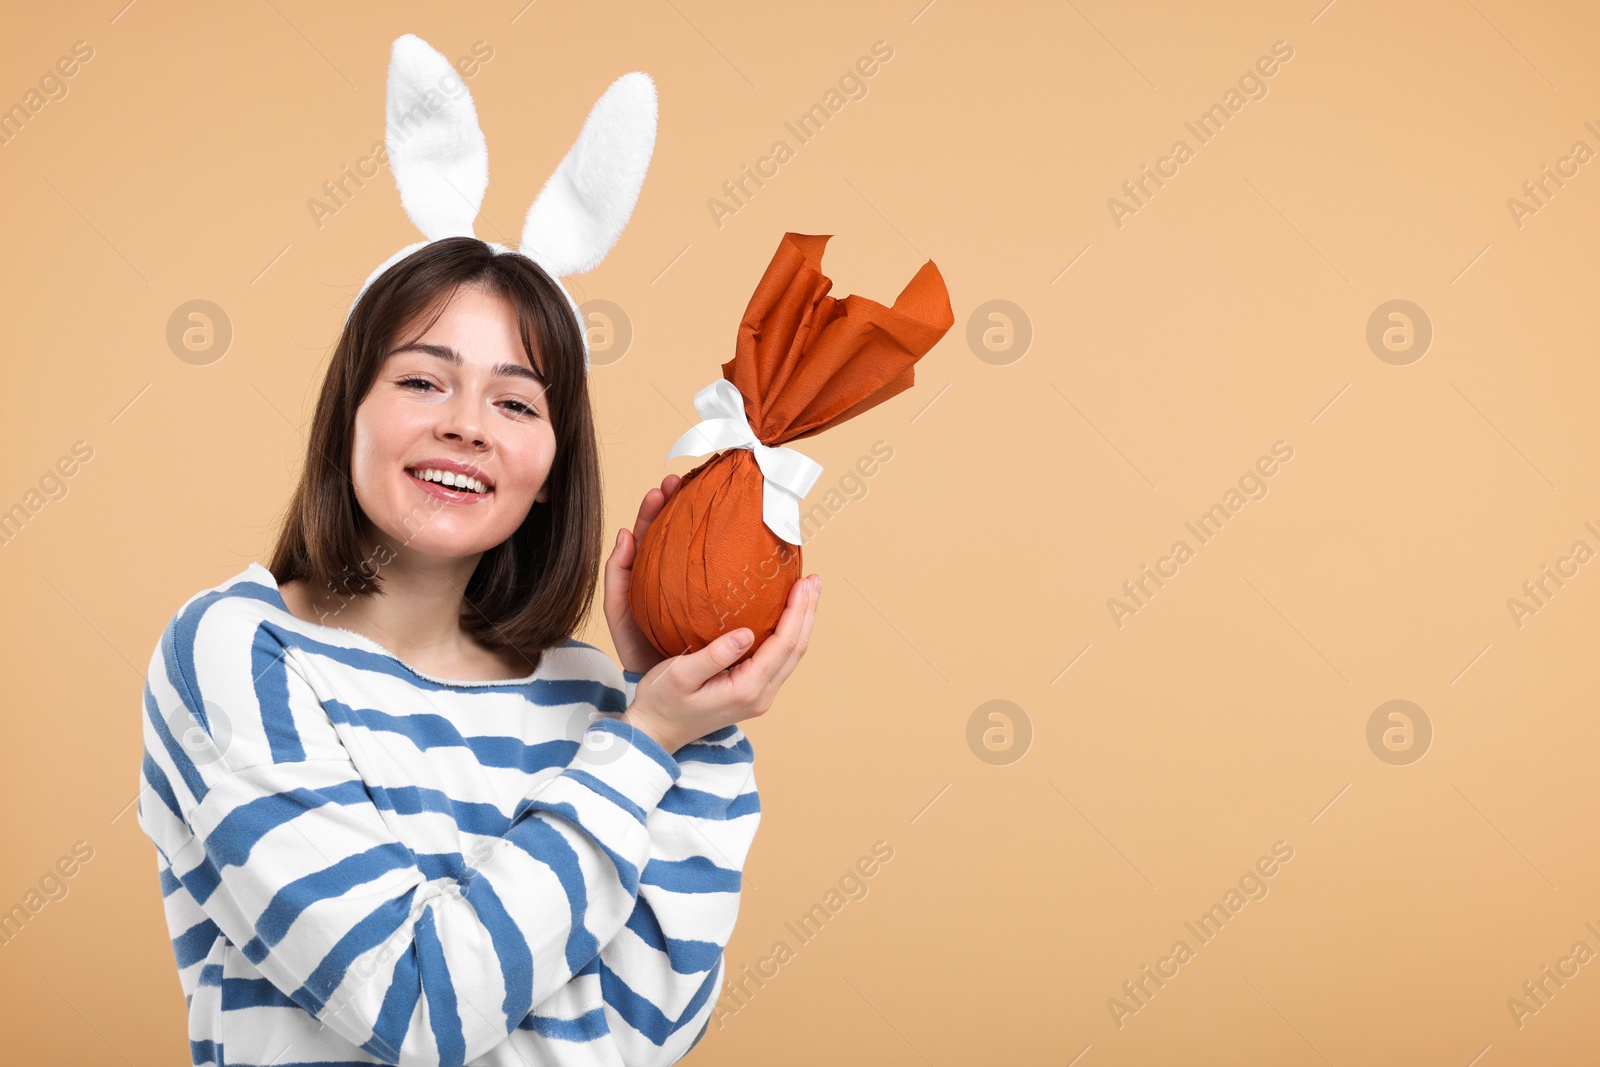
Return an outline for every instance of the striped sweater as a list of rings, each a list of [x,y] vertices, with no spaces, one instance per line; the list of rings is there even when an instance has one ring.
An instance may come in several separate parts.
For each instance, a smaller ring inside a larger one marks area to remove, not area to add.
[[[640,680],[594,646],[573,639],[547,652],[533,675],[512,682],[450,681],[418,672],[363,635],[291,615],[269,570],[257,564],[188,600],[171,618],[152,656],[145,690],[139,824],[153,843],[196,1065],[408,1064],[665,1066],[681,1058],[704,1035],[724,976],[724,951],[738,913],[743,866],[760,818],[750,742],[735,724],[671,753],[618,720]]]

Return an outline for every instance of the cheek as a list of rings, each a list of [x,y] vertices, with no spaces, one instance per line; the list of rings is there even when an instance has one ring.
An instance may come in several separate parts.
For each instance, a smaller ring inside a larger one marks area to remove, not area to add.
[[[556,450],[554,435],[548,424],[541,424],[535,431],[519,436],[515,442],[504,443],[502,451],[503,476],[520,492],[535,493],[544,483],[553,464]]]
[[[354,427],[351,461],[352,476],[359,491],[364,485],[371,487],[384,484],[400,459],[400,444],[404,429],[402,412],[387,410],[384,405],[369,401],[358,409]]]

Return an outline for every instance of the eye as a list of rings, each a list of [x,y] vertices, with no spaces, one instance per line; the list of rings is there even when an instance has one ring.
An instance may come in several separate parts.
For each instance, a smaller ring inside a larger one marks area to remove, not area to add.
[[[433,382],[427,378],[413,375],[398,379],[395,384],[399,387],[420,393],[437,388]],[[541,417],[536,409],[520,401],[514,400],[508,400],[503,402],[520,416]]]

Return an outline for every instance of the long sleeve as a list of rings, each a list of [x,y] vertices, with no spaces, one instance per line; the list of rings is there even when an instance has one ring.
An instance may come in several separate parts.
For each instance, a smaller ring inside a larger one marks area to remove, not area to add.
[[[342,1037],[380,1059],[399,1065],[463,1064],[501,1044],[535,1006],[586,968],[632,916],[652,847],[646,819],[682,772],[659,743],[613,719],[593,721],[570,764],[526,795],[508,827],[478,840],[470,861],[443,875],[397,838],[311,685],[298,654],[236,598],[175,615],[152,659],[144,699],[145,761],[138,819],[178,879],[205,911],[200,936],[222,932],[277,989]],[[392,810],[441,810],[432,790],[380,790]]]
[[[600,951],[600,971],[607,1021],[629,1067],[663,1067],[683,1057],[704,1035],[719,995],[725,969],[724,951],[734,928],[741,900],[742,871],[761,816],[751,744],[737,724],[707,735],[673,753],[682,774],[648,818],[650,857],[642,875],[639,895],[623,930]],[[641,674],[624,671],[624,698],[631,705]]]

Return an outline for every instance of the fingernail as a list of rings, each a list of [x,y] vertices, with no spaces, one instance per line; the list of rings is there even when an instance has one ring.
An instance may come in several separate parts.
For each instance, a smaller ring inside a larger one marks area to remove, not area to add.
[[[742,649],[748,646],[751,635],[746,631],[741,631],[734,634],[731,639],[733,646],[737,649]]]
[[[625,529],[619,529],[616,543],[616,547],[620,548],[623,543],[625,535]]]

